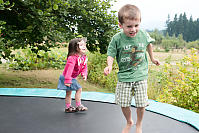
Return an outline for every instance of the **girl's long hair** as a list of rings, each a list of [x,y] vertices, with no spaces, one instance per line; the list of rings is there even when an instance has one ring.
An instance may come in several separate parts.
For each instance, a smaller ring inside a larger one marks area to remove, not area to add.
[[[83,40],[86,42],[87,39],[85,38],[74,38],[76,39],[72,39],[69,43],[68,49],[68,53],[67,58],[70,56],[80,53],[78,52],[80,51],[78,42],[81,42]]]

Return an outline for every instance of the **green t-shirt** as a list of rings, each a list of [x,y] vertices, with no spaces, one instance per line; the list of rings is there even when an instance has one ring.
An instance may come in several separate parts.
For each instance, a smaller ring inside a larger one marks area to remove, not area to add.
[[[139,31],[136,36],[132,38],[125,35],[123,31],[118,33],[115,35],[113,37],[108,47],[107,55],[112,57],[114,58],[116,57],[117,62],[119,69],[118,76],[118,80],[121,82],[133,82],[143,80],[148,78],[148,63],[146,51],[148,43],[149,44],[155,41],[155,40],[151,38],[147,32],[143,30],[139,30]]]

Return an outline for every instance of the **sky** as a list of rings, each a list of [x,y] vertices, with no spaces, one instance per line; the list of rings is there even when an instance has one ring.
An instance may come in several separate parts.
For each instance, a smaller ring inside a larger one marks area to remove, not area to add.
[[[133,4],[137,6],[141,11],[142,18],[141,27],[142,28],[146,29],[151,30],[157,29],[162,30],[166,28],[166,21],[168,18],[168,13],[170,16],[170,18],[172,21],[176,13],[178,16],[182,13],[183,15],[185,11],[186,14],[188,19],[192,16],[194,21],[195,20],[198,18],[199,18],[199,9],[198,4],[199,6],[199,0],[117,0],[117,2],[114,2],[113,5],[112,9],[118,11],[123,5],[128,4]]]

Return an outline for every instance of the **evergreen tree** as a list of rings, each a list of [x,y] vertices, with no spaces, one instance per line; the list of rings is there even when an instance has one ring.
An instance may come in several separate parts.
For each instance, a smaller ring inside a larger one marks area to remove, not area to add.
[[[183,16],[182,20],[183,24],[182,22],[183,27],[183,31],[179,33],[182,33],[184,40],[190,41],[188,40],[190,40],[189,37],[189,27],[190,29],[188,22],[189,24],[187,17],[186,18],[186,13],[184,13]]]
[[[192,17],[192,15],[188,21],[187,16],[185,12],[184,14],[180,14],[178,19],[178,17],[176,13],[175,16],[172,22],[170,19],[170,15],[168,15],[168,20],[166,21],[167,27],[166,32],[167,32],[169,36],[174,36],[172,35],[179,36],[181,33],[182,35],[184,40],[188,42],[189,41],[194,41],[198,39],[199,39],[199,20],[198,18],[195,22]]]

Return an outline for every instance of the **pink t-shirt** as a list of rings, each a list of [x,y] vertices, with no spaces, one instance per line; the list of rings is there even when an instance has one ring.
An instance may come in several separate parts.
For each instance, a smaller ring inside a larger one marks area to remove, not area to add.
[[[81,57],[78,55],[72,55],[74,56],[69,56],[63,72],[63,77],[64,75],[65,79],[64,83],[68,83],[71,84],[72,82],[71,80],[75,78],[80,74],[83,76],[83,75],[87,77],[87,59],[86,55],[81,56]]]

